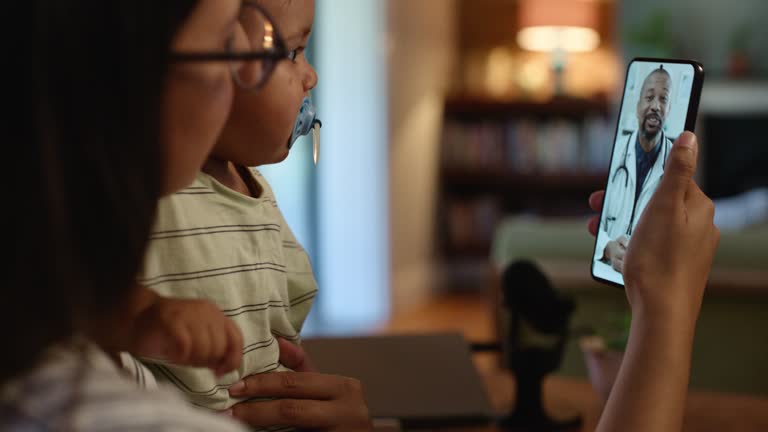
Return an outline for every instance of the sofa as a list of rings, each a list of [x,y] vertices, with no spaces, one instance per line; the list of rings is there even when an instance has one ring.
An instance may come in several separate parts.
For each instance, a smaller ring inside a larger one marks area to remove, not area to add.
[[[768,224],[733,231],[723,230],[697,328],[692,367],[691,387],[704,390],[768,395]],[[590,261],[595,239],[587,232],[585,219],[554,220],[523,216],[506,217],[498,226],[494,235],[491,260],[498,271],[513,261],[524,259],[532,260],[538,265],[562,294],[574,298],[577,307],[571,321],[573,336],[569,342],[560,374],[571,376],[586,376],[583,356],[578,345],[578,333],[587,328],[597,328],[619,320],[629,310],[623,290],[595,282],[590,275]]]

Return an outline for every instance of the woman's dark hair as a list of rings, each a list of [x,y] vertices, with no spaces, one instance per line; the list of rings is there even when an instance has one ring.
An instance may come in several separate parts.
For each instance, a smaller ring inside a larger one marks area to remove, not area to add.
[[[8,130],[5,136],[6,164],[14,167],[15,176],[6,211],[12,215],[7,228],[15,238],[10,281],[3,289],[0,328],[5,331],[3,353],[0,357],[0,384],[34,366],[47,347],[74,337],[87,317],[115,310],[131,293],[140,267],[163,181],[164,153],[160,141],[162,95],[169,63],[169,48],[174,35],[198,0],[25,0],[19,13],[3,21],[17,32],[3,67],[13,75],[6,83],[6,106],[11,108]]]

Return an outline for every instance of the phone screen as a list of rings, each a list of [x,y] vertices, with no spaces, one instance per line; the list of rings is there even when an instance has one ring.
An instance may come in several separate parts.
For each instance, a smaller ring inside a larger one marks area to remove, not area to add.
[[[665,60],[642,59],[631,62],[628,69],[611,161],[603,209],[600,218],[592,264],[592,274],[596,279],[624,286],[623,271],[624,258],[634,230],[647,205],[662,179],[672,144],[684,130],[693,130],[703,75],[702,67],[696,63]]]

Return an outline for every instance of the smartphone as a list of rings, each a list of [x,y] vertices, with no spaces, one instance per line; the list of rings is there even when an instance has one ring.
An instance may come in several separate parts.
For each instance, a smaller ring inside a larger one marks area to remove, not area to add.
[[[684,131],[694,131],[704,76],[704,70],[702,64],[690,60],[643,58],[636,58],[629,63],[607,180],[605,199],[599,222],[591,266],[592,277],[596,280],[624,288],[623,261],[634,230],[646,206],[660,183],[673,142]]]

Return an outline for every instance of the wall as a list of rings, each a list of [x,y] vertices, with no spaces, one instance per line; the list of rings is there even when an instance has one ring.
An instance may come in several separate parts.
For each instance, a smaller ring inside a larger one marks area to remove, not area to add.
[[[492,97],[500,99],[530,99],[540,101],[547,101],[553,96],[554,86],[551,55],[547,53],[524,51],[517,46],[516,37],[519,29],[518,2],[509,0],[460,0],[458,4],[459,12],[459,28],[458,41],[461,60],[461,68],[456,85],[457,92],[464,96],[481,97]],[[614,47],[614,39],[616,16],[616,8],[614,0],[595,0],[598,19],[597,29],[601,39],[600,47],[596,51],[585,53],[572,53],[567,56],[563,80],[565,92],[570,96],[588,98],[598,95],[610,97],[620,92],[619,82],[623,77],[623,71]]]
[[[748,51],[752,58],[756,76],[768,76],[768,53],[764,50],[768,42],[768,2],[760,0],[625,0],[620,3],[619,13],[621,26],[619,35],[626,36],[626,32],[647,22],[647,17],[655,11],[661,11],[666,15],[672,43],[672,55],[695,58],[702,62],[710,76],[724,75],[729,55],[729,47],[733,33],[745,26],[752,27],[752,34],[747,45]],[[644,53],[630,52],[630,56]]]
[[[392,307],[395,312],[410,308],[424,301],[434,286],[434,234],[437,164],[444,98],[453,75],[455,50],[455,0],[388,0],[388,29],[390,164],[390,200]]]
[[[319,115],[322,121],[322,146],[316,180],[317,218],[317,251],[315,267],[320,286],[316,307],[323,333],[360,333],[374,327],[386,319],[389,313],[389,288],[388,171],[387,156],[388,148],[385,46],[385,4],[378,0],[334,0],[318,2],[314,37],[317,48],[315,65],[321,81],[315,92]]]

